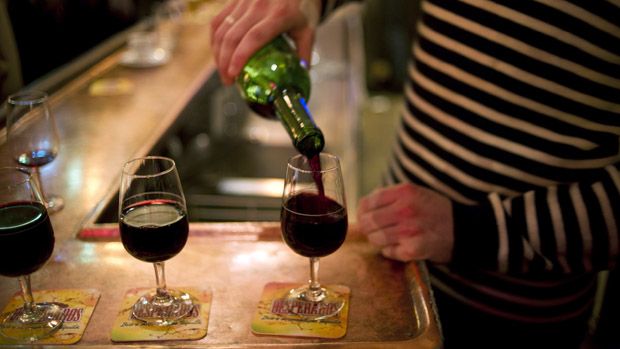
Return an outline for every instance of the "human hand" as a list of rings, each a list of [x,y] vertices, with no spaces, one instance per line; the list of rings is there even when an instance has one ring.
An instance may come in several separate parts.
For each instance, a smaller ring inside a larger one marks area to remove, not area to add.
[[[402,261],[421,260],[428,260],[439,263],[448,263],[451,259],[454,240],[452,206],[448,198],[432,190],[414,184],[406,183],[377,190],[360,200],[358,208],[358,224],[361,232],[367,236],[369,242],[382,248],[382,254],[386,257]]]
[[[320,1],[316,0],[231,0],[213,20],[211,24],[211,42],[215,60],[223,83],[227,85],[232,84],[234,80],[252,54],[281,33],[287,33],[291,39],[295,42],[299,58],[309,63],[314,40],[315,28],[320,11]]]

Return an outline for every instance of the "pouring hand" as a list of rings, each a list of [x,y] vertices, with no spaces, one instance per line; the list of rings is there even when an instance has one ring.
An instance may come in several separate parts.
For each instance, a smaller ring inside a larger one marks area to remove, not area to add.
[[[213,20],[211,24],[211,41],[215,59],[221,77],[224,84],[231,85],[251,55],[281,33],[286,33],[295,42],[299,58],[309,63],[314,40],[315,30],[320,11],[320,0],[232,0],[224,8]]]

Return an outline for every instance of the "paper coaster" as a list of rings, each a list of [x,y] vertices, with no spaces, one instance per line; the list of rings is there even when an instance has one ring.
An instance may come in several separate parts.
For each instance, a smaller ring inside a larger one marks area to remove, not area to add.
[[[187,287],[175,287],[173,288],[187,293],[191,295],[195,307],[188,317],[181,320],[176,324],[169,326],[158,326],[148,325],[139,320],[133,318],[131,313],[133,304],[145,293],[152,289],[144,288],[137,288],[128,290],[122,302],[120,310],[112,329],[111,340],[117,342],[146,341],[187,340],[194,340],[203,338],[207,333],[209,315],[212,299],[212,294],[210,290]]]
[[[100,296],[99,291],[91,289],[59,289],[57,290],[37,290],[33,291],[33,296],[36,303],[48,302],[57,304],[63,309],[62,316],[63,323],[61,328],[51,336],[34,342],[40,344],[53,344],[64,345],[77,343],[81,339]],[[3,314],[7,313],[19,308],[23,305],[23,301],[21,293],[17,293],[11,300],[3,310]],[[17,341],[0,336],[0,344],[15,344]]]
[[[285,297],[291,289],[301,286],[295,283],[284,283],[272,282],[265,286],[253,320],[251,326],[252,332],[259,335],[271,335],[301,337],[324,338],[329,338],[334,339],[343,337],[346,333],[347,328],[350,291],[348,287],[340,285],[326,285],[336,293],[340,293],[345,300],[344,306],[338,314],[331,317],[320,320],[313,321],[305,320],[298,316],[287,314],[281,310],[286,306],[285,301]]]

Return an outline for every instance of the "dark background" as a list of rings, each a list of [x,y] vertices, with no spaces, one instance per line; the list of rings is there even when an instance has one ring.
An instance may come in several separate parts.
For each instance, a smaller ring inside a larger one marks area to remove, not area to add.
[[[7,7],[20,59],[22,79],[25,85],[61,66],[97,45],[110,36],[129,27],[148,16],[157,2],[153,0],[7,0]]]

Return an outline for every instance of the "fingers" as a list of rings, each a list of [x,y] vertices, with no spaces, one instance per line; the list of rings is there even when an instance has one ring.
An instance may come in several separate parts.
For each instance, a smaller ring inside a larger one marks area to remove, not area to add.
[[[224,21],[226,17],[230,15],[230,14],[234,9],[236,5],[233,1],[231,1],[224,7],[220,13],[213,18],[210,25],[211,25],[211,35],[210,39],[212,43],[216,40],[214,40],[214,35],[217,30]]]
[[[299,57],[306,65],[309,69],[311,63],[312,55],[312,49],[314,44],[315,34],[315,30],[301,30],[303,31],[295,32],[290,34],[291,37],[295,42],[297,49],[297,53]]]
[[[251,26],[251,29],[244,26],[235,27],[234,31],[230,31],[225,38],[225,44],[220,55],[220,62],[229,62],[228,65],[222,73],[225,78],[232,81],[241,71],[243,67],[253,54],[270,41],[284,31],[284,28],[280,22],[275,22],[268,17]],[[254,13],[247,16],[257,16]],[[247,22],[254,22],[252,20]],[[246,21],[244,16],[244,22]]]
[[[360,224],[360,230],[366,234],[392,226],[397,225],[401,225],[407,221],[411,221],[416,215],[416,209],[415,202],[412,202],[408,196],[410,190],[400,185],[378,190],[363,198],[358,205],[357,217]]]
[[[402,220],[407,218],[397,216],[399,212],[395,212],[392,206],[383,206],[383,207],[364,213],[358,215],[358,220],[361,232],[365,234],[371,233],[375,231],[385,229],[389,227],[398,225]]]
[[[222,19],[214,34],[213,43],[213,50],[222,81],[226,85],[232,84],[235,75],[231,75],[228,73],[230,61],[230,57],[241,41],[254,26],[260,17],[261,13],[251,10],[246,9],[248,0],[238,1],[236,6]]]
[[[406,228],[401,225],[396,225],[388,227],[382,229],[371,232],[367,235],[367,238],[370,243],[379,247],[384,247],[390,245],[396,244],[403,239],[411,235],[415,234],[414,228],[410,226]]]
[[[406,262],[414,260],[423,260],[428,259],[428,253],[422,246],[424,245],[422,235],[415,235],[401,240],[398,244],[394,244],[383,247],[381,251],[382,255],[388,258]]]
[[[378,189],[373,192],[360,200],[358,207],[358,213],[362,214],[393,203],[402,197],[402,192],[404,184]]]
[[[226,18],[233,18],[229,17],[238,4],[234,1],[230,1],[217,16],[214,17],[211,22],[211,32],[210,39],[212,50],[218,53],[221,42],[223,36],[227,30],[226,26],[230,26],[231,24],[229,20],[226,20]],[[217,64],[217,54],[215,57]]]

